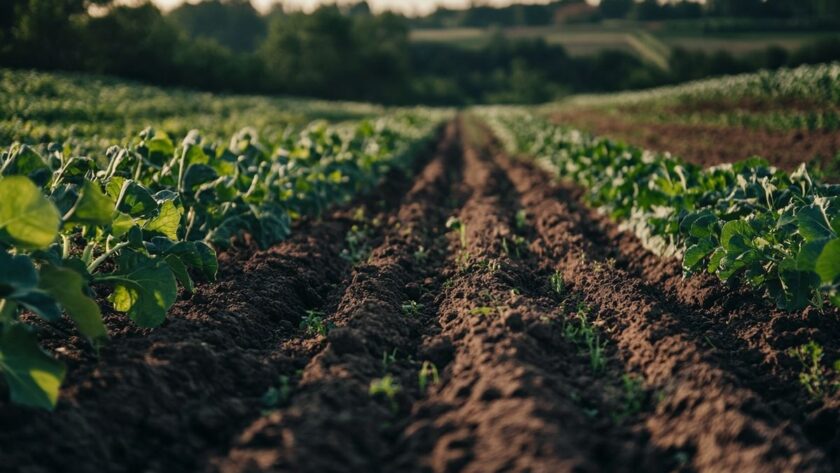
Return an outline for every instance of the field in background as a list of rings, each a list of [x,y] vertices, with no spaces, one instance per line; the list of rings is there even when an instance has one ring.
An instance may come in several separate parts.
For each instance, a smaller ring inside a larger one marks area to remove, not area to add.
[[[571,55],[583,56],[607,50],[620,50],[634,53],[644,60],[667,68],[667,59],[672,48],[680,47],[695,51],[712,52],[724,50],[737,55],[763,50],[770,46],[778,46],[792,51],[813,40],[828,36],[828,33],[774,32],[721,33],[704,33],[697,24],[689,22],[674,22],[669,24],[626,22],[606,22],[597,24],[573,24],[548,27],[524,27],[497,29],[467,28],[433,29],[415,29],[410,34],[411,41],[445,43],[467,48],[479,48],[489,43],[493,36],[500,33],[510,38],[543,38],[548,44],[563,45]]]

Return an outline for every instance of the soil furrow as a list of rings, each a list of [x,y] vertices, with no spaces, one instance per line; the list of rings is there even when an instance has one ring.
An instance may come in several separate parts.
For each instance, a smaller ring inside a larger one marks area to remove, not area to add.
[[[702,346],[684,334],[677,314],[646,292],[642,280],[602,259],[603,249],[595,248],[585,229],[586,215],[571,202],[560,201],[554,196],[563,194],[547,177],[529,165],[501,160],[512,181],[522,194],[523,207],[535,216],[545,257],[555,263],[569,284],[582,293],[585,300],[597,308],[600,317],[630,368],[641,371],[650,385],[662,391],[663,398],[646,423],[655,444],[699,471],[829,471],[825,456],[810,443],[797,425],[774,415],[755,392],[742,385],[738,378],[720,367],[712,349]]]
[[[455,127],[449,126],[435,158],[419,176],[405,196],[399,209],[387,219],[383,242],[374,249],[367,260],[357,265],[335,311],[327,319],[334,327],[327,334],[325,348],[309,362],[302,372],[299,384],[292,388],[287,404],[259,419],[246,429],[227,456],[216,461],[219,470],[226,472],[271,470],[303,472],[346,471],[379,471],[391,444],[388,434],[390,424],[398,420],[401,406],[409,404],[416,391],[417,357],[422,355],[424,287],[430,271],[438,269],[433,264],[417,254],[431,248],[446,215],[442,210],[448,191],[453,156],[451,150],[457,139]],[[402,388],[390,399],[382,399],[369,392],[370,385],[387,377]],[[416,312],[406,305],[411,301],[418,302]]]
[[[454,345],[454,360],[443,374],[441,384],[432,388],[427,399],[417,402],[401,441],[403,454],[391,471],[556,471],[606,469],[615,471],[651,469],[653,458],[640,436],[628,430],[616,429],[608,417],[586,415],[586,406],[606,409],[600,383],[594,379],[586,361],[580,358],[575,347],[562,338],[549,317],[560,309],[557,301],[546,294],[547,276],[534,271],[537,265],[512,229],[516,214],[514,190],[490,157],[486,144],[481,148],[465,145],[464,193],[467,199],[458,216],[466,231],[463,239],[453,233],[450,243],[450,266],[444,274],[448,279],[440,296],[441,335]],[[422,457],[418,467],[416,455]]]
[[[78,335],[69,346],[58,330],[75,331],[68,323],[56,329],[47,326],[42,334],[42,345],[53,348],[69,367],[58,408],[53,413],[22,409],[6,402],[0,403],[0,423],[7,427],[0,431],[0,471],[78,471],[82,472],[195,471],[205,470],[211,457],[225,453],[238,433],[262,413],[264,395],[282,375],[300,370],[320,347],[319,341],[300,338],[299,322],[306,311],[330,305],[329,296],[350,267],[340,256],[346,245],[345,237],[353,221],[347,206],[330,213],[326,218],[300,221],[290,239],[262,252],[249,243],[220,254],[219,282],[197,286],[195,294],[180,297],[163,326],[152,330],[136,328],[122,314],[108,314],[105,320],[112,337],[96,358]],[[393,172],[379,189],[385,209],[395,203],[394,197],[402,194],[407,179]]]
[[[696,340],[704,340],[719,352],[728,354],[725,360],[740,379],[752,389],[760,393],[777,415],[797,419],[810,441],[824,449],[836,469],[840,469],[840,392],[821,400],[816,399],[808,393],[798,378],[804,366],[787,351],[815,340],[822,347],[828,360],[840,359],[840,341],[831,335],[840,333],[840,312],[832,310],[822,313],[813,308],[791,313],[775,309],[747,288],[728,287],[712,276],[701,274],[683,278],[679,261],[660,258],[646,250],[637,238],[619,230],[603,217],[596,220],[606,237],[614,241],[616,263],[639,277],[673,312],[681,314],[680,322],[685,332],[692,335]]]
[[[44,471],[65,471],[68,464],[75,471],[184,471],[201,469],[209,452],[224,448],[241,425],[259,414],[260,397],[282,370],[292,370],[300,361],[274,353],[280,341],[294,335],[300,312],[321,302],[319,294],[342,274],[344,265],[338,257],[346,225],[340,216],[302,229],[291,239],[266,252],[256,252],[247,262],[230,262],[224,254],[219,260],[226,270],[218,284],[199,286],[193,296],[176,303],[165,326],[147,333],[125,324],[121,319],[109,318],[113,337],[96,362],[77,367],[70,359],[70,373],[59,408],[53,413],[27,411],[4,405],[0,411],[3,426],[0,443],[30,448],[2,449],[0,464],[7,472],[39,467]],[[272,356],[274,364],[264,362]]]

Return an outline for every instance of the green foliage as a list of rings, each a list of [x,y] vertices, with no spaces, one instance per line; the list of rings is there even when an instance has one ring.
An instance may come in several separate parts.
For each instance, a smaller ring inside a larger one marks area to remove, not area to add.
[[[439,384],[440,380],[438,370],[434,363],[424,360],[418,373],[418,384],[420,391],[425,391],[428,386]]]
[[[788,354],[798,360],[802,366],[802,370],[799,375],[799,379],[800,383],[812,397],[819,398],[833,393],[840,389],[840,362],[835,363],[835,367],[834,372],[823,366],[822,362],[824,354],[822,346],[811,340],[809,343],[788,350]]]
[[[589,356],[591,369],[596,373],[602,373],[606,367],[606,360],[605,352],[607,341],[602,341],[597,329],[589,319],[591,308],[583,303],[579,303],[577,307],[576,312],[573,319],[564,321],[563,332],[565,337],[581,347]]]
[[[326,336],[331,328],[329,323],[324,318],[324,313],[316,310],[307,310],[305,315],[300,322],[300,328],[305,331],[306,334],[310,336]]]
[[[534,155],[542,165],[560,177],[573,180],[587,188],[587,201],[603,210],[639,236],[647,248],[665,256],[682,254],[685,273],[705,271],[716,275],[723,281],[742,280],[762,290],[782,309],[799,310],[810,304],[821,308],[826,300],[840,307],[840,238],[840,186],[820,183],[809,175],[804,166],[790,174],[772,167],[764,160],[755,158],[707,169],[683,162],[669,155],[655,154],[609,140],[589,137],[576,131],[563,129],[524,112],[494,109],[483,114],[511,149]]]
[[[416,301],[410,300],[401,305],[401,309],[404,315],[412,317],[416,317],[421,314],[422,310],[423,310],[424,306]]]
[[[398,382],[390,375],[383,376],[385,377],[372,380],[369,387],[369,395],[376,397],[384,397],[388,402],[392,412],[398,412],[397,396],[402,390],[402,389]]]
[[[621,405],[619,410],[613,414],[613,418],[616,422],[620,422],[629,417],[639,413],[642,409],[646,400],[647,395],[645,390],[643,381],[638,377],[625,373],[622,377],[622,388]]]
[[[562,273],[558,270],[556,271],[550,276],[549,281],[550,286],[553,292],[559,296],[563,296],[566,292],[566,288],[564,280]]]
[[[0,346],[0,368],[9,385],[14,401],[44,407],[55,406],[64,367],[43,353],[19,315],[25,309],[52,323],[65,312],[96,350],[108,339],[100,308],[93,298],[93,288],[110,302],[115,311],[125,313],[137,326],[153,328],[162,324],[177,298],[179,284],[188,292],[194,291],[195,280],[214,281],[218,267],[215,250],[248,233],[263,248],[280,241],[289,234],[292,220],[304,215],[318,215],[330,206],[372,189],[390,169],[407,167],[424,141],[429,138],[444,114],[414,111],[395,112],[375,122],[365,121],[332,126],[318,122],[295,133],[290,131],[273,143],[263,143],[251,128],[236,133],[225,148],[205,141],[193,130],[178,144],[166,134],[148,128],[122,146],[113,146],[95,159],[74,154],[71,146],[55,144],[32,146],[16,142],[0,150],[0,335],[6,337]],[[318,314],[307,314],[302,326],[311,334],[326,334],[328,327]],[[367,251],[363,240],[355,253]]]

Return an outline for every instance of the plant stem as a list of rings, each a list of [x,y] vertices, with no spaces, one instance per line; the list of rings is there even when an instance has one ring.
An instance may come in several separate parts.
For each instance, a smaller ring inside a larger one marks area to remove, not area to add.
[[[128,246],[129,242],[125,241],[127,242],[122,242],[116,245],[112,248],[107,251],[94,260],[88,267],[88,272],[93,273],[98,267],[100,265],[117,251],[127,246]]]

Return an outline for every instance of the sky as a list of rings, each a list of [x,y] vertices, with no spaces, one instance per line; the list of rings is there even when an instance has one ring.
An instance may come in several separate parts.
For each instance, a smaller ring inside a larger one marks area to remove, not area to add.
[[[419,15],[431,12],[439,5],[455,8],[464,8],[470,4],[470,0],[367,0],[374,11],[393,10],[412,15]],[[299,7],[308,11],[322,3],[336,3],[336,0],[283,0],[284,3],[292,7]],[[481,4],[504,5],[515,3],[547,3],[551,0],[522,0],[518,1],[506,0],[482,0]],[[265,12],[269,10],[273,4],[280,3],[280,0],[251,0],[253,5],[259,10]],[[184,0],[151,0],[164,10],[169,10],[184,2]],[[188,0],[193,4],[199,0]],[[348,0],[339,0],[340,4]],[[356,3],[352,0],[349,0],[348,3]],[[592,3],[598,3],[593,0]]]

